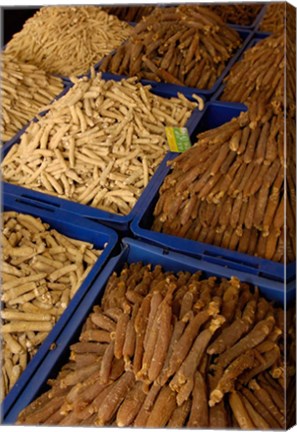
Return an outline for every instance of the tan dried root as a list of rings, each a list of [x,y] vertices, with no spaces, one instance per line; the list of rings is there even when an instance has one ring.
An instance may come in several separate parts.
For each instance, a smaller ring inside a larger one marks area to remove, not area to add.
[[[10,55],[4,52],[1,59],[1,102],[2,106],[1,131],[1,142],[9,141],[23,127],[39,113],[43,111],[43,107],[48,105],[63,89],[63,81],[59,78],[51,75],[33,65],[21,62],[19,62]]]
[[[110,7],[104,6],[102,8],[103,10],[108,13],[116,16],[121,20],[123,20],[129,22],[137,22],[141,21],[142,17],[149,15],[154,9],[157,6],[146,6],[140,5],[142,6],[108,6]]]
[[[132,28],[128,23],[122,22],[114,16],[109,15],[103,10],[96,6],[81,6],[68,8],[67,6],[55,6],[53,7],[43,7],[26,21],[21,31],[15,34],[6,47],[6,51],[21,61],[33,64],[41,69],[51,73],[67,76],[85,74],[94,65],[113,49],[118,47],[131,34]]]
[[[224,80],[225,86],[221,99],[226,101],[239,102],[244,103],[250,99],[254,101],[258,99],[267,104],[271,102],[276,106],[276,102],[280,96],[280,103],[282,105],[281,95],[284,95],[284,39],[283,34],[278,32],[261,41],[251,48],[245,51],[243,58],[232,67],[229,74]],[[259,103],[257,103],[258,107],[259,110]]]
[[[226,63],[240,43],[240,39],[237,33],[229,28],[218,15],[204,7],[193,5],[183,5],[178,7],[162,8],[157,8],[137,25],[125,44],[105,58],[100,66],[100,70],[130,76],[134,76],[159,82],[164,82],[200,88],[211,88],[223,70]]]
[[[262,5],[250,4],[246,4],[238,3],[236,4],[223,4],[219,5],[209,6],[209,8],[215,12],[227,23],[245,26],[249,26],[252,25],[257,16],[261,9]]]
[[[20,143],[13,146],[2,163],[3,179],[11,183],[114,213],[125,215],[129,213],[135,204],[168,150],[164,126],[184,126],[197,104],[189,101],[184,97],[165,99],[150,92],[150,86],[144,86],[132,78],[119,82],[102,80],[101,74],[93,75],[89,78],[85,77],[76,81],[74,86],[61,98],[48,107],[50,111],[36,123],[32,123],[21,136]]]
[[[1,313],[2,322],[3,354],[6,382],[3,398],[16,382],[27,365],[62,314],[102,252],[94,249],[92,244],[67,237],[53,229],[49,225],[30,215],[14,212],[3,212],[2,250],[3,258],[2,272],[3,278],[1,299],[3,303]],[[86,364],[92,362],[92,358],[82,360]],[[96,345],[96,352],[102,351],[102,347]]]

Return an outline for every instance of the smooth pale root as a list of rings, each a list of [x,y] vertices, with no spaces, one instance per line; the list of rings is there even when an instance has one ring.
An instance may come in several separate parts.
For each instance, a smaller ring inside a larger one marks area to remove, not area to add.
[[[1,299],[3,303],[1,314],[3,342],[3,358],[7,365],[5,373],[5,378],[7,382],[4,387],[2,397],[6,395],[39,347],[63,312],[102,252],[94,249],[91,243],[71,238],[51,229],[49,225],[34,217],[16,212],[3,212],[3,256],[5,260],[3,266],[5,271],[3,279]]]
[[[150,86],[145,87],[132,78],[118,82],[101,80],[101,74],[94,75],[89,79],[85,77],[76,81],[75,85],[61,98],[53,103],[47,115],[29,127],[23,136],[19,147],[12,158],[7,154],[9,163],[4,162],[3,176],[7,181],[17,184],[25,184],[31,189],[37,190],[112,212],[124,215],[129,213],[162,160],[168,149],[164,127],[169,125],[176,126],[184,126],[193,109],[199,106],[199,102],[192,102],[181,96],[177,98],[166,99],[150,93]],[[120,188],[124,191],[112,200],[108,193]],[[26,154],[28,147],[33,149],[34,156]]]
[[[19,286],[24,284],[41,280],[45,278],[47,274],[43,272],[44,273],[33,274],[29,276],[22,276],[22,274],[18,275],[21,276],[23,278],[10,281],[2,285],[2,290],[5,291]],[[2,265],[5,264],[4,262]]]
[[[46,322],[42,321],[30,322],[26,321],[24,322],[13,322],[6,324],[2,325],[1,329],[2,333],[13,333],[17,332],[34,331],[50,331],[54,325],[50,322]]]
[[[67,76],[84,74],[103,57],[129,37],[132,28],[128,23],[121,21],[116,17],[108,14],[97,6],[81,6],[77,7],[59,6],[42,7],[34,16],[27,20],[21,31],[17,33],[7,46],[7,51],[26,62],[34,64],[47,72]]]
[[[33,313],[27,313],[19,312],[12,310],[2,310],[1,313],[1,318],[7,320],[11,320],[22,321],[20,320],[27,321],[51,321],[52,318],[50,314],[45,314],[37,313],[31,314]]]
[[[3,334],[3,339],[7,345],[9,349],[12,354],[18,354],[23,351],[23,348],[17,340],[12,336],[8,333],[7,334]]]
[[[63,81],[59,78],[53,76],[44,71],[40,70],[35,65],[26,65],[5,52],[1,57],[2,62],[1,79],[1,99],[3,111],[0,131],[2,140],[6,141],[10,139],[37,114],[42,111],[44,106],[54,99],[63,89]]]

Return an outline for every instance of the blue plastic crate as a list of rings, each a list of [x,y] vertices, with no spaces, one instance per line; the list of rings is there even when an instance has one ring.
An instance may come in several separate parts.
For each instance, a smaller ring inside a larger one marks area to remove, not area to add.
[[[59,370],[69,359],[69,346],[77,341],[84,322],[94,306],[100,303],[107,282],[112,273],[121,271],[125,263],[129,263],[142,261],[144,264],[161,265],[165,271],[187,271],[193,273],[198,271],[202,271],[202,277],[207,277],[214,276],[228,278],[232,276],[236,276],[242,281],[258,287],[261,294],[269,300],[274,300],[283,306],[285,293],[283,284],[258,277],[254,275],[233,270],[192,258],[135,240],[125,238],[123,241],[123,248],[120,254],[110,260],[93,284],[81,303],[75,314],[65,327],[63,331],[56,340],[56,350],[50,351],[14,405],[4,419],[4,424],[11,424],[15,422],[19,414],[22,410],[42,393],[48,389],[46,382],[50,378],[56,377]],[[295,294],[294,287],[290,285],[287,291],[287,299],[293,300]]]
[[[215,93],[222,83],[223,79],[228,73],[233,64],[235,63],[253,36],[253,31],[249,30],[236,26],[230,26],[238,32],[243,42],[228,62],[224,70],[211,89],[208,90],[204,89],[199,89],[191,87],[183,86],[167,83],[159,83],[155,81],[145,80],[139,80],[145,85],[151,85],[154,90],[157,90],[159,95],[167,97],[175,96],[179,92],[183,93],[185,96],[191,100],[193,100],[192,95],[197,94],[204,97],[207,100]],[[108,73],[109,79],[116,79],[116,77],[127,78],[127,76],[123,75],[119,75]],[[95,65],[95,69],[98,70],[103,60],[103,59]],[[115,50],[111,52],[112,54]]]
[[[135,237],[157,245],[207,261],[225,266],[229,268],[268,278],[272,280],[282,281],[284,280],[291,281],[295,276],[296,272],[295,268],[296,264],[295,262],[289,264],[285,267],[282,263],[277,263],[273,261],[212,245],[167,234],[152,231],[151,228],[153,221],[153,212],[159,196],[159,190],[165,178],[169,174],[170,168],[166,165],[162,164],[162,168],[152,182],[151,194],[140,211],[131,224],[131,230]],[[226,122],[239,115],[240,112],[246,110],[246,106],[239,104],[241,108],[235,104],[219,102],[208,102],[205,112],[196,128],[195,132],[199,133],[209,129],[217,127]],[[167,156],[167,160],[175,158],[178,154],[172,153]]]
[[[112,213],[87,205],[82,204],[62,198],[50,195],[44,192],[40,192],[29,189],[22,186],[16,185],[3,181],[3,187],[6,192],[12,194],[41,203],[48,206],[48,207],[59,208],[86,218],[103,223],[112,228],[120,231],[126,235],[129,231],[129,226],[134,217],[137,215],[142,202],[145,202],[150,193],[151,184],[152,178],[147,186],[143,191],[140,197],[135,205],[128,215],[121,215]],[[188,130],[191,141],[195,140],[195,131],[203,113],[196,108],[193,111],[185,126]],[[10,150],[12,146],[20,141],[22,133],[26,130],[26,126],[23,131],[18,134],[1,149],[1,156],[3,160]],[[162,96],[159,91],[156,89],[151,89],[152,93]],[[109,74],[105,74],[104,80],[112,79]],[[68,86],[59,97],[65,94],[71,86]],[[114,79],[118,81],[121,80],[121,76],[114,76]],[[35,117],[34,122],[39,121]],[[169,95],[165,96],[162,95],[164,97],[169,98]],[[157,169],[155,174],[157,174]]]
[[[117,245],[118,239],[116,232],[99,224],[95,224],[89,221],[85,221],[78,217],[65,211],[53,208],[47,208],[20,197],[5,193],[2,195],[3,201],[3,211],[15,211],[21,213],[29,214],[35,217],[39,217],[42,221],[47,223],[61,233],[67,236],[92,243],[97,248],[104,249],[103,253],[98,258],[93,267],[61,316],[28,365],[14,386],[3,401],[2,410],[4,417],[18,396],[27,384],[30,378],[46,355],[66,324],[73,315],[84,296],[88,291],[93,282],[104,266],[106,262],[113,254]]]

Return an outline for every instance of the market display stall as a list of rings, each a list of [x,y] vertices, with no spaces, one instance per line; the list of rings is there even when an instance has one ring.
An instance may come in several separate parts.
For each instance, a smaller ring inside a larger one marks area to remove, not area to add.
[[[150,5],[145,7],[53,6],[41,7],[8,42],[2,52],[1,87],[2,109],[1,137],[3,198],[2,227],[2,371],[1,390],[3,423],[23,425],[108,426],[271,429],[293,426],[295,407],[296,173],[296,45],[296,22],[293,8],[287,4],[225,4]]]

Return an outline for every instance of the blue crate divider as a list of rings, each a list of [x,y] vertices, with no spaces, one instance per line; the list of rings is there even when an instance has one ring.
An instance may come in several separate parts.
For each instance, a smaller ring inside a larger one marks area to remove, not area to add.
[[[76,342],[81,331],[82,326],[87,317],[92,310],[93,306],[99,304],[103,294],[107,281],[113,272],[120,272],[125,263],[129,263],[142,261],[144,264],[161,265],[165,271],[187,271],[193,273],[198,271],[202,271],[202,277],[207,277],[214,276],[228,278],[232,276],[238,277],[241,281],[258,287],[261,294],[269,300],[273,300],[284,306],[285,294],[283,284],[279,282],[274,282],[251,274],[233,270],[217,265],[199,260],[142,242],[133,239],[123,238],[123,248],[120,254],[116,257],[110,259],[108,263],[95,281],[72,318],[67,324],[59,336],[56,341],[56,348],[50,351],[16,402],[4,419],[4,424],[13,424],[21,411],[41,394],[48,389],[46,382],[50,378],[56,377],[60,369],[69,359],[70,345]],[[288,288],[286,294],[287,300],[293,301],[295,293],[292,283]]]
[[[48,223],[52,227],[67,236],[92,243],[97,248],[104,249],[102,254],[98,258],[93,267],[59,319],[30,362],[14,386],[3,401],[1,413],[5,416],[20,393],[28,383],[30,378],[46,355],[66,324],[72,316],[93,282],[100,272],[109,258],[115,253],[118,245],[118,236],[116,232],[102,225],[86,221],[78,217],[63,210],[57,209],[53,207],[40,206],[35,203],[18,196],[7,194],[5,191],[2,195],[3,201],[3,211],[14,211],[31,215],[40,218],[44,222]]]
[[[3,188],[8,193],[22,196],[33,201],[39,202],[50,207],[59,208],[78,215],[85,218],[100,222],[127,235],[129,231],[129,226],[134,217],[137,215],[142,201],[146,201],[150,193],[151,183],[153,177],[128,215],[121,215],[112,213],[62,198],[50,195],[44,192],[39,192],[17,185],[3,181]],[[191,141],[194,142],[195,138],[195,131],[198,124],[204,111],[199,111],[196,107],[193,111],[185,126],[188,130]],[[6,144],[1,150],[1,154],[2,160],[6,157],[12,146],[20,141],[22,133],[27,129],[26,128]],[[121,80],[120,76],[111,77],[110,74],[105,74],[104,79],[108,80],[110,79]],[[152,93],[168,98],[169,96],[162,96],[157,89],[151,89]],[[67,86],[59,96],[62,97],[72,86]],[[39,121],[35,117],[34,122]],[[157,174],[157,168],[155,175]]]
[[[131,225],[131,231],[135,237],[153,244],[164,247],[174,251],[187,254],[198,258],[234,269],[269,278],[272,280],[284,281],[285,276],[287,281],[293,280],[296,273],[295,267],[296,263],[289,263],[286,267],[281,263],[277,263],[273,261],[212,245],[167,234],[156,232],[151,230],[153,219],[153,212],[159,196],[159,190],[165,178],[170,173],[170,168],[162,163],[162,173],[160,169],[157,177],[153,179],[151,193],[138,215],[134,219]],[[209,102],[204,113],[194,133],[199,133],[219,126],[224,123],[239,115],[240,112],[246,110],[245,106],[241,104],[235,104],[219,102]],[[171,153],[167,156],[167,160],[173,159],[179,154],[175,153]]]
[[[145,80],[139,80],[145,85],[151,85],[153,89],[157,90],[159,95],[167,97],[175,96],[179,92],[183,93],[185,96],[191,100],[193,100],[192,95],[195,94],[202,96],[207,100],[215,93],[221,84],[223,79],[228,73],[233,64],[235,63],[253,36],[253,31],[244,29],[238,26],[229,26],[238,32],[243,42],[231,58],[227,63],[225,68],[220,76],[215,83],[212,88],[208,90],[204,89],[199,89],[191,87],[183,86],[167,83],[159,83],[155,81]],[[127,75],[119,75],[113,74],[108,72],[110,79],[116,79],[116,77],[127,78]],[[95,65],[95,70],[98,70],[101,64],[104,59],[103,59]],[[116,51],[114,50],[110,54]],[[122,43],[125,44],[126,42]]]
[[[272,35],[272,34],[273,33],[269,32],[256,31],[254,34],[254,38],[259,39],[264,39]]]

